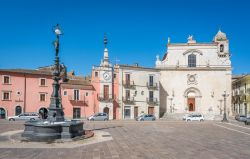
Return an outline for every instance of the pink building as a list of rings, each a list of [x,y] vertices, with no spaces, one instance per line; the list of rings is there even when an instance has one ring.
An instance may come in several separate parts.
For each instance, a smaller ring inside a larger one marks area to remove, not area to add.
[[[53,81],[50,69],[42,69],[35,70],[19,69],[0,69],[0,76],[1,80],[0,87],[0,93],[1,98],[0,103],[0,118],[4,119],[10,116],[18,115],[23,112],[44,112],[45,117],[50,103],[50,98],[52,91],[52,85]],[[91,83],[89,78],[74,76],[74,74],[70,74],[68,82],[61,83],[62,104],[64,109],[65,114],[65,118],[84,118],[93,114],[95,110],[94,89]]]
[[[109,61],[109,56],[107,46],[107,40],[105,37],[104,42],[104,56],[100,64],[92,68],[91,77],[87,77],[75,76],[73,72],[69,73],[67,82],[61,82],[61,92],[62,104],[66,118],[85,118],[96,113],[103,112],[108,114],[110,120],[117,119],[133,119],[142,113],[154,114],[158,119],[159,115],[159,75],[158,70],[136,66],[120,65],[116,65],[113,67]],[[50,98],[52,91],[52,72],[51,67],[44,67],[36,70],[12,69],[0,69],[0,77],[2,81],[0,84],[0,93],[1,98],[0,103],[0,118],[17,115],[23,112],[40,112],[45,117],[48,112],[48,108],[50,103]],[[152,86],[148,84],[152,82]]]

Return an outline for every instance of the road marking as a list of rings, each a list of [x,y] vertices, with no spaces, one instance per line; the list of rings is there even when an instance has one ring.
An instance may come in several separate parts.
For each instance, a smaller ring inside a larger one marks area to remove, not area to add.
[[[225,123],[233,126],[242,127],[240,128],[250,129],[250,128],[238,125],[230,123]]]
[[[245,132],[233,129],[223,126],[222,126],[218,124],[213,124],[215,125],[219,127],[220,127],[233,131],[238,132],[243,134],[248,135],[250,136],[250,134]]]

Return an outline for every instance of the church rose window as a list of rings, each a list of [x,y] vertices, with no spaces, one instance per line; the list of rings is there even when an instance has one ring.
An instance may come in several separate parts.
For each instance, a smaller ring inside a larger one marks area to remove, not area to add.
[[[196,67],[196,55],[192,54],[188,56],[188,67]]]

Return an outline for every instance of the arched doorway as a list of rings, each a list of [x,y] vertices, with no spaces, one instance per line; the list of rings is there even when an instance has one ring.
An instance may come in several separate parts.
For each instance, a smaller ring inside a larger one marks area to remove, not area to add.
[[[187,99],[187,110],[192,112],[193,111],[197,111],[197,101],[196,99],[201,97],[201,93],[200,92],[197,88],[191,87],[192,88],[188,88],[184,93],[184,95]]]
[[[6,113],[5,109],[0,107],[0,119],[5,119],[6,117]]]
[[[105,107],[103,111],[103,112],[108,114],[109,116],[109,108],[107,107]]]
[[[194,100],[195,101],[195,98],[190,98],[189,97],[188,102],[190,102],[188,105],[188,110],[191,111],[195,111],[195,102],[192,103],[190,101]]]
[[[39,114],[41,115],[42,119],[47,119],[48,115],[48,109],[47,109],[44,107],[43,107],[39,109]]]
[[[22,112],[22,107],[20,106],[16,106],[15,111],[15,115],[17,116],[21,114]]]

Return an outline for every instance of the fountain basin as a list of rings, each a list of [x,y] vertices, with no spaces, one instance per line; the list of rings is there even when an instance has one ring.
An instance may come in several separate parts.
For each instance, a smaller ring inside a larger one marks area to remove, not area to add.
[[[22,136],[34,141],[45,141],[59,139],[70,139],[75,137],[84,135],[84,133],[83,126],[84,122],[78,121],[70,121],[58,122],[38,121],[28,121],[23,125],[25,125],[25,129],[23,134],[22,135]]]

